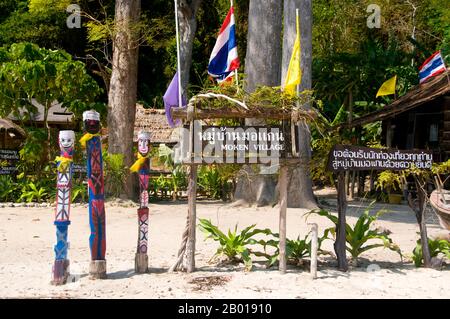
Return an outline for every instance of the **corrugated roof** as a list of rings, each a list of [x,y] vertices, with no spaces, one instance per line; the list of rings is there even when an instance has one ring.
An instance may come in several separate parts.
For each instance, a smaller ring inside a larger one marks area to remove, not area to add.
[[[62,107],[62,103],[55,101],[50,108],[47,119],[49,124],[58,124],[71,123],[74,118],[74,114],[66,108]],[[24,108],[20,109],[20,118],[17,117],[12,114],[9,115],[8,118],[14,121],[19,121],[22,117],[25,121],[29,120],[35,122],[44,122],[44,106],[36,101],[35,99],[32,99],[32,103],[37,109],[36,113],[29,114]]]

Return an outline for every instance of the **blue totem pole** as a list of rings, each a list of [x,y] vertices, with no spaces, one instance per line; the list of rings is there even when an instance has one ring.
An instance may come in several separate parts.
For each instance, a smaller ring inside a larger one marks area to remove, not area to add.
[[[91,233],[89,240],[91,255],[90,271],[91,278],[102,279],[106,278],[106,262],[105,258],[106,246],[105,218],[104,197],[104,190],[103,167],[101,139],[99,132],[100,130],[100,115],[95,111],[87,111],[83,113],[83,119],[85,134],[80,141],[83,147],[86,147],[87,157],[87,170],[88,184],[89,206],[89,217]]]
[[[71,186],[72,174],[72,161],[74,149],[75,135],[74,131],[60,131],[59,136],[59,144],[61,152],[55,161],[57,162],[57,198],[55,218],[55,222],[57,239],[57,243],[54,248],[55,254],[55,260],[53,268],[53,273],[52,284],[57,285],[61,285],[65,284],[69,275],[69,261],[67,257],[68,251],[68,243],[67,239],[68,235],[68,227],[70,223]]]

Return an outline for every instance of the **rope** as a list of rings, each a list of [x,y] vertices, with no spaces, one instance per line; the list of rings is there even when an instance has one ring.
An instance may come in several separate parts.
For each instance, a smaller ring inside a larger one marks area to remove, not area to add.
[[[182,263],[184,258],[184,254],[186,250],[189,234],[189,213],[187,216],[185,229],[183,233],[181,246],[180,246],[177,259],[175,263],[171,268],[170,266],[169,272],[173,272],[177,270],[182,270]]]

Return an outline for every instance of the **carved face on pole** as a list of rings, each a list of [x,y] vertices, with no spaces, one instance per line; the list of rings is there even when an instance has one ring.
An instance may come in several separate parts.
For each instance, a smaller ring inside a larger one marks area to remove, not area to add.
[[[138,135],[138,149],[139,153],[143,156],[145,156],[149,153],[150,137],[150,133],[141,131]]]
[[[74,131],[70,130],[64,130],[59,132],[59,145],[62,152],[68,152],[73,149],[75,141],[75,135]]]
[[[87,133],[94,134],[99,133],[100,129],[100,114],[93,110],[89,110],[91,111],[85,111],[83,114],[83,121],[84,129]]]

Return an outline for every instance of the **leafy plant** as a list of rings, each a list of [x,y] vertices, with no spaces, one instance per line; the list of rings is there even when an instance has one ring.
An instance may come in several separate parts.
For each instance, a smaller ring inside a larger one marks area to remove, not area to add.
[[[402,175],[399,174],[391,171],[382,171],[379,175],[377,180],[378,182],[377,189],[382,189],[387,190],[388,194],[392,191],[399,190],[402,184]]]
[[[297,237],[297,239],[293,240],[286,238],[286,258],[288,262],[297,265],[301,264],[304,258],[311,256],[312,239],[308,240],[310,233],[303,238]],[[271,235],[277,239],[271,239],[267,241],[261,240],[258,242],[263,245],[266,253],[260,254],[267,258],[269,262],[268,267],[272,266],[278,261],[279,257],[279,233],[271,233]],[[318,238],[318,253],[328,253],[320,249],[322,243],[326,238],[325,236]],[[267,245],[275,248],[275,252],[272,254],[267,254],[266,249]]]
[[[230,262],[244,262],[246,271],[250,271],[252,268],[252,261],[250,255],[255,253],[247,246],[258,244],[257,240],[253,238],[255,235],[262,234],[271,234],[270,229],[255,229],[256,223],[244,229],[238,234],[236,224],[234,231],[228,230],[227,234],[223,233],[218,227],[212,224],[210,220],[204,219],[199,219],[199,229],[207,235],[206,239],[211,239],[215,241],[218,241],[220,246],[213,257],[226,256]]]
[[[187,175],[182,166],[180,165],[181,166],[176,166],[172,172],[172,176],[171,181],[172,181],[173,199],[176,200],[177,198],[178,193],[182,188],[186,188],[187,186]]]
[[[446,240],[442,239],[435,239],[435,240],[428,238],[428,244],[431,258],[436,257],[440,255],[443,255],[450,259],[450,242]],[[416,244],[416,246],[413,250],[413,254],[412,258],[416,267],[420,267],[423,263],[423,254],[421,240],[419,239]]]
[[[105,184],[107,193],[114,197],[119,197],[122,192],[127,174],[128,173],[127,168],[124,164],[124,154],[109,154],[105,151],[103,155],[105,166]]]
[[[37,201],[39,204],[42,200],[42,199],[48,196],[48,192],[47,189],[38,185],[33,182],[29,182],[29,183],[25,185],[22,189],[22,193],[19,199],[21,201],[25,200],[26,202],[30,202]]]
[[[369,215],[370,208],[369,206],[358,219],[353,227],[346,223],[346,249],[351,254],[352,258],[356,260],[361,254],[369,250],[380,247],[387,248],[398,253],[402,259],[401,251],[398,245],[394,244],[391,238],[386,233],[376,230],[371,229],[371,225],[387,211],[381,210],[374,215]],[[336,236],[336,227],[338,224],[338,217],[325,210],[314,210],[308,213],[308,215],[315,214],[325,217],[335,224],[335,226],[325,230],[324,236],[329,238],[329,234],[332,234],[334,240]],[[380,243],[367,244],[368,242],[374,240],[382,241]]]
[[[14,193],[17,189],[17,185],[9,175],[1,175],[0,178],[0,200],[1,202],[14,201]]]
[[[71,197],[71,201],[74,202],[79,199],[82,202],[87,202],[88,195],[87,186],[81,182],[77,184],[73,184],[72,188]]]
[[[218,200],[221,196],[222,187],[222,183],[220,175],[218,170],[213,166],[201,166],[198,173],[198,184],[201,189],[210,197]]]

